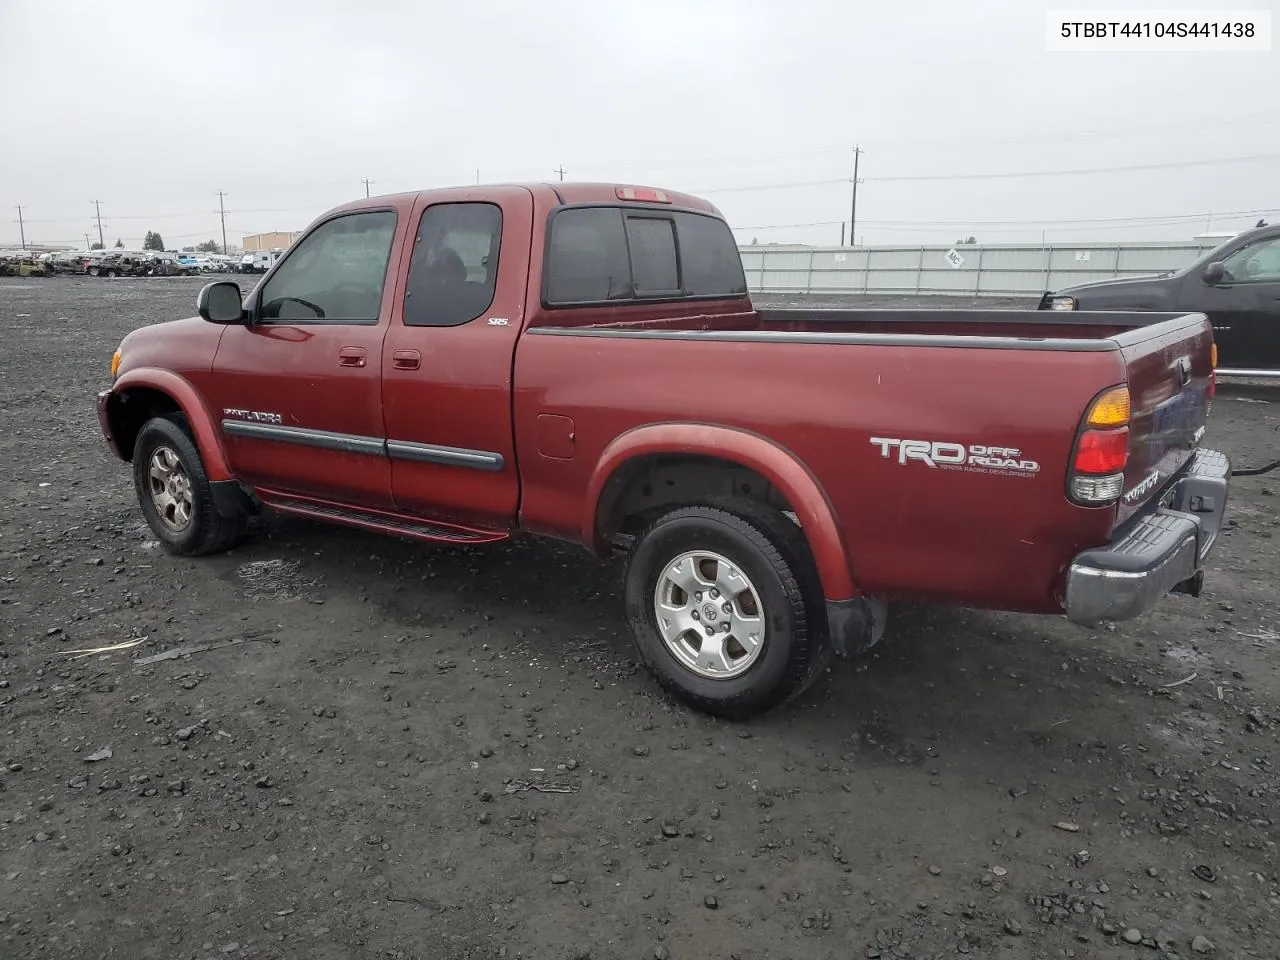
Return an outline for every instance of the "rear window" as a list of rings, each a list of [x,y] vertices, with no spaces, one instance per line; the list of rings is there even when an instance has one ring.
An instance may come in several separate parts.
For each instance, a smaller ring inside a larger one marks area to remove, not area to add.
[[[550,234],[544,296],[548,306],[614,302],[657,297],[667,299],[731,297],[745,295],[747,286],[737,245],[727,224],[715,217],[679,211],[666,212],[647,208],[591,207],[566,209],[553,216]]]

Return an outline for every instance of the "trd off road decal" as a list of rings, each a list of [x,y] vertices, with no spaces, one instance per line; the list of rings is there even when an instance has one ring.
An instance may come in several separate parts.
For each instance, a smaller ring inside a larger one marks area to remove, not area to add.
[[[959,443],[910,439],[871,437],[871,444],[878,447],[883,458],[894,458],[900,466],[912,461],[923,463],[928,468],[1008,476],[1033,477],[1039,472],[1040,466],[1037,461],[1025,458],[1020,449],[1005,446],[987,445],[965,445]]]

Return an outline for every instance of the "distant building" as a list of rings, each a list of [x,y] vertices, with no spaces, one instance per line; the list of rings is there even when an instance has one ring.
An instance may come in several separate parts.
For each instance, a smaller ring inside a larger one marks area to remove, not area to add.
[[[284,249],[290,246],[299,236],[299,232],[271,232],[262,234],[242,237],[241,247],[244,252],[267,251],[274,249]]]

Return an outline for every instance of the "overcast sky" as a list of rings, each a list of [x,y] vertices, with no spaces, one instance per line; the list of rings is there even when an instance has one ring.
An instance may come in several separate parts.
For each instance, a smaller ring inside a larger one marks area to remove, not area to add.
[[[146,229],[160,231],[170,248],[220,236],[217,190],[226,191],[228,239],[271,229],[299,229],[330,206],[363,194],[366,176],[377,193],[485,181],[568,178],[646,183],[702,193],[719,206],[744,241],[837,243],[849,212],[853,144],[862,144],[857,235],[866,244],[948,242],[972,234],[980,240],[1101,239],[1187,238],[1205,229],[1238,229],[1280,214],[1280,53],[1050,53],[1045,50],[1045,11],[1065,4],[1023,0],[892,3],[815,0],[503,0],[471,4],[438,0],[210,0],[206,2],[0,0],[0,80],[5,97],[0,173],[0,247],[18,241],[15,205],[22,204],[30,242],[97,240],[92,200],[101,200],[106,241],[138,245]],[[974,175],[1184,163],[1181,167],[1095,174],[971,179]],[[1276,0],[1233,4],[1199,0],[1196,8],[1276,7]],[[1186,163],[1268,155],[1269,159],[1193,166]],[[1135,222],[1158,217],[1186,217],[1181,223]],[[1162,6],[1130,0],[1125,8]]]

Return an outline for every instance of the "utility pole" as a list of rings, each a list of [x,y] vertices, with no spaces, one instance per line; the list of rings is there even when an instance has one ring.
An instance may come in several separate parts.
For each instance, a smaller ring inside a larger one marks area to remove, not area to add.
[[[18,221],[20,229],[20,241],[22,250],[26,251],[25,238],[25,229],[22,206],[18,205],[16,209],[18,214]]]
[[[88,233],[84,234],[85,246],[86,252],[91,249],[90,238]]]
[[[849,234],[849,246],[856,246],[855,236],[857,195],[859,160],[862,151],[859,146],[855,146],[854,151],[854,162],[852,188],[851,213],[850,229]]]
[[[225,217],[224,197],[226,195],[224,191],[218,191],[220,205],[219,212],[221,221],[222,241],[222,254],[226,255],[228,251],[227,244]]]
[[[372,182],[370,179],[366,178],[362,180],[366,190],[366,198],[370,198],[370,186]]]
[[[96,214],[96,218],[100,244],[102,249],[105,249],[105,240],[103,234],[103,230],[100,211],[101,200],[94,200]]]
[[[559,179],[562,183],[564,181],[564,177],[566,172],[561,164],[559,167],[552,171],[559,175]]]

